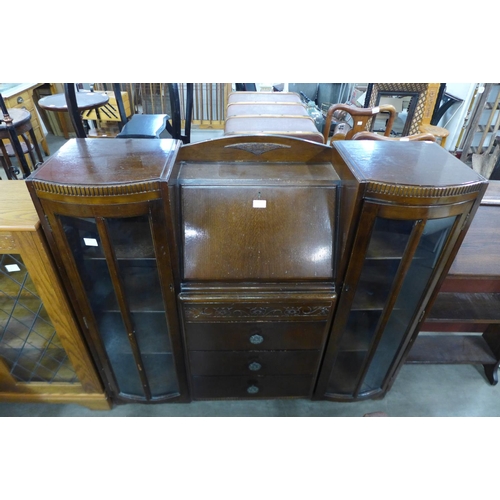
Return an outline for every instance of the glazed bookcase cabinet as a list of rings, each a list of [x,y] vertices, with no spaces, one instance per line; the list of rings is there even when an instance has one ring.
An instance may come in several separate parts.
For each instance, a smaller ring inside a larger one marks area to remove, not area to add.
[[[344,141],[335,144],[334,165],[344,181],[341,215],[345,230],[341,242],[342,254],[339,277],[340,297],[315,396],[341,401],[383,396],[391,385],[397,372],[404,361],[405,350],[410,348],[440,284],[446,275],[486,187],[486,181],[436,144],[388,143],[381,147],[379,142]]]
[[[44,226],[69,293],[75,305],[82,329],[97,363],[109,394],[114,402],[151,402],[183,401],[189,396],[186,387],[176,308],[174,271],[169,238],[168,180],[179,145],[178,141],[128,140],[111,141],[96,139],[71,141],[34,173],[28,183],[38,208],[44,215]]]
[[[82,139],[71,140],[26,180],[63,282],[108,395],[113,402],[183,402],[195,399],[313,398],[346,401],[383,396],[390,387],[453,260],[486,187],[486,181],[436,144],[395,142],[339,141],[333,147],[288,137],[261,135],[228,137],[184,146],[173,140],[126,139],[122,140]]]
[[[0,402],[29,402],[78,403],[94,409],[109,409],[110,405],[99,376],[81,334],[40,227],[40,223],[24,181],[0,182]]]

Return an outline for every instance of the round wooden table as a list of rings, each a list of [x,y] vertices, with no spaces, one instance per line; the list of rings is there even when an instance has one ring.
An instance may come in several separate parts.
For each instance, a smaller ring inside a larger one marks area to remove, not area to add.
[[[77,105],[79,110],[80,111],[97,108],[102,106],[108,102],[109,98],[106,94],[97,92],[76,92]],[[44,97],[38,101],[39,106],[44,109],[50,111],[67,112],[68,108],[65,95],[64,93],[60,93]]]
[[[87,137],[88,125],[83,126],[81,119],[80,113],[85,110],[96,109],[108,103],[109,99],[108,95],[98,92],[79,91],[81,92],[75,92],[77,110],[71,109],[68,105],[65,92],[44,97],[38,101],[39,106],[46,111],[65,112],[69,112],[72,124],[74,126],[77,137]]]

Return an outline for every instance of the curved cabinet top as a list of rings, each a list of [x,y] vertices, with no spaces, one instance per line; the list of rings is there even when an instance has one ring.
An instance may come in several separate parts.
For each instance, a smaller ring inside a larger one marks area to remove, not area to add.
[[[471,193],[474,197],[485,186],[486,180],[436,143],[427,143],[363,141],[336,141],[334,145],[334,158],[340,156],[343,161],[334,161],[335,168],[345,162],[358,183],[365,184],[365,197],[394,200],[400,198],[407,199],[412,198],[411,203],[430,202],[455,202],[457,197],[466,198]]]
[[[86,197],[95,198],[112,197],[116,202],[118,197],[140,196],[148,193],[160,191],[160,181],[168,182],[178,150],[181,145],[180,141],[169,139],[111,139],[96,138],[92,139],[71,139],[40,167],[30,175],[27,181],[32,184],[39,197],[63,201],[69,197]]]

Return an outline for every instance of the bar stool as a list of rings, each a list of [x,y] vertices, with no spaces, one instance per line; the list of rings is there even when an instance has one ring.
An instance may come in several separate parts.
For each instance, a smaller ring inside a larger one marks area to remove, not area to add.
[[[12,108],[7,111],[13,121],[12,124],[15,129],[17,134],[24,141],[20,141],[23,153],[29,155],[33,169],[35,170],[37,163],[43,163],[43,158],[32,127],[31,120],[31,116],[30,112],[24,109]],[[0,155],[2,158],[2,165],[6,172],[8,177],[10,178],[9,172],[12,168],[12,164],[9,158],[16,157],[21,167],[23,163],[10,143],[6,144],[2,143],[4,139],[9,139],[9,132],[6,125],[0,115]],[[39,162],[36,161],[34,153],[36,153]],[[25,176],[29,175],[29,172],[24,172]]]

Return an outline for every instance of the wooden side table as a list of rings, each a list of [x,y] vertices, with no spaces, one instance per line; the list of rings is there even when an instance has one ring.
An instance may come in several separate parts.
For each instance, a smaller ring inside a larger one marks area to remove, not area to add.
[[[71,115],[71,107],[68,105],[65,93],[59,93],[42,98],[38,101],[38,105],[43,109],[47,111],[58,112],[69,112],[78,138],[85,138],[86,134],[80,120],[79,123],[76,116]],[[75,92],[76,96],[76,103],[78,112],[89,110],[96,109],[108,103],[109,99],[109,96],[103,93],[97,92]]]

